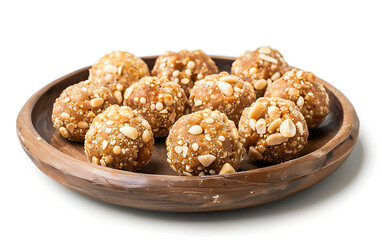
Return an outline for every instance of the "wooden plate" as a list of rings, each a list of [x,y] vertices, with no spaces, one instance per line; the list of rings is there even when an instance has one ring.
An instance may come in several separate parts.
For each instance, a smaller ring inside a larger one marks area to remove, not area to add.
[[[82,144],[71,143],[61,137],[52,126],[51,115],[53,102],[67,86],[87,79],[89,66],[67,75],[47,85],[31,97],[21,110],[17,119],[17,133],[24,150],[40,170],[59,183],[75,191],[106,202],[118,205],[158,211],[187,212],[226,210],[253,206],[277,200],[307,188],[317,183],[332,173],[342,165],[351,152],[357,140],[359,128],[359,121],[356,113],[351,103],[342,93],[326,82],[321,80],[328,92],[330,99],[330,113],[320,127],[310,132],[309,145],[305,148],[303,156],[284,163],[271,166],[257,166],[245,160],[238,172],[233,174],[201,177],[176,176],[166,162],[165,138],[157,138],[154,152],[150,162],[144,169],[137,173],[122,171],[95,165],[87,162]],[[221,71],[229,71],[234,58],[212,56]],[[152,69],[156,56],[143,58]]]

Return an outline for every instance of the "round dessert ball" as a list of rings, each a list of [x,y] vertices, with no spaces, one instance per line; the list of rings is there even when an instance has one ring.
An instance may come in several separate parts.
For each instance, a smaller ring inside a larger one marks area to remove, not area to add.
[[[189,106],[191,107],[191,111],[194,112],[207,108],[214,110],[218,110],[227,115],[228,118],[238,124],[243,110],[250,105],[256,100],[256,95],[251,84],[242,80],[238,76],[230,75],[226,72],[222,72],[220,73],[206,76],[204,79],[196,82],[191,92],[189,99]]]
[[[108,167],[130,171],[136,171],[140,169],[148,163],[153,151],[154,143],[153,135],[150,124],[140,116],[137,112],[126,106],[112,105],[102,113],[96,116],[87,133],[85,139],[85,152],[88,158],[92,163]]]
[[[243,147],[239,140],[239,134],[234,122],[229,120],[226,115],[218,111],[211,111],[210,108],[190,114],[182,116],[174,125],[171,129],[168,137],[166,141],[167,149],[167,161],[175,172],[180,175],[193,176],[199,176],[231,173],[236,172],[243,158]]]
[[[87,131],[94,118],[98,114],[104,111],[109,106],[117,103],[117,101],[109,89],[88,80],[70,86],[68,86],[55,101],[53,106],[52,119],[54,126],[60,133],[63,137],[69,140],[79,142],[83,142]]]
[[[246,51],[243,55],[239,57],[233,62],[231,72],[233,74],[243,78],[243,79],[252,83],[256,92],[257,97],[262,97],[264,94],[267,86],[271,84],[273,80],[277,79],[283,75],[287,71],[289,67],[283,57],[278,50],[267,47],[261,47],[253,51]]]
[[[150,75],[148,66],[146,64],[143,60],[128,52],[118,51],[114,51],[111,53],[106,55],[101,58],[93,65],[89,71],[89,79],[97,82],[105,86],[111,90],[117,99],[119,104],[123,102],[122,94],[126,88],[144,76]]]
[[[187,98],[182,88],[177,84],[163,77],[162,78],[154,77],[143,77],[140,81],[133,84],[126,90],[124,98],[124,105],[134,109],[147,120],[151,126],[155,137],[164,137],[168,135],[169,130],[176,120],[182,116],[186,104]]]
[[[286,161],[296,157],[301,152],[308,141],[308,128],[303,116],[295,104],[291,101],[279,98],[268,98],[264,97],[259,99],[249,107],[244,110],[239,125],[240,140],[244,145],[249,157],[254,160],[274,164]]]
[[[186,50],[182,50],[178,52],[173,52],[169,51],[158,57],[156,61],[151,74],[160,77],[167,77],[168,79],[177,83],[183,88],[187,96],[189,96],[189,93],[193,86],[195,81],[203,78],[207,75],[218,73],[218,69],[214,61],[207,55],[203,51],[199,50],[191,51]]]
[[[301,70],[294,69],[284,74],[281,78],[277,79],[267,90],[265,94],[266,97],[278,97],[293,101],[297,106],[303,115],[310,130],[311,129],[317,127],[325,118],[329,112],[329,98],[327,93],[322,84],[318,82],[316,76],[310,72],[305,72]]]

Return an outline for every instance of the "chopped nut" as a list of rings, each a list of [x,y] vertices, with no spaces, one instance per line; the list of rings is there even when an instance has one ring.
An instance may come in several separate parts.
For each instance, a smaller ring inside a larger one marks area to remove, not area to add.
[[[270,48],[268,47],[263,47],[259,48],[259,53],[268,54],[270,54],[272,52]]]
[[[259,54],[259,58],[263,60],[277,64],[277,60],[274,58],[264,54]]]
[[[210,117],[209,117],[205,119],[205,122],[209,124],[210,124],[214,123],[214,119]]]
[[[94,118],[96,116],[93,112],[89,112],[87,115],[88,118]]]
[[[123,87],[124,88],[122,84],[118,83],[116,85],[116,89],[119,91],[123,91]]]
[[[291,119],[287,119],[283,121],[280,126],[280,132],[282,136],[289,138],[294,137],[296,133],[296,129],[295,125]]]
[[[300,121],[296,123],[296,125],[300,135],[303,135],[304,133],[303,125]]]
[[[121,147],[119,146],[114,146],[113,149],[113,153],[117,155],[121,154]]]
[[[220,90],[221,90],[224,95],[228,96],[232,96],[234,91],[233,92],[233,88],[231,84],[225,82],[219,81],[217,82],[219,83],[217,83]]]
[[[222,81],[228,83],[235,83],[239,81],[239,77],[238,77],[231,75],[227,75],[229,76],[224,76],[219,78],[219,81]]]
[[[185,85],[189,83],[190,81],[190,79],[188,78],[183,78],[183,80],[182,78],[180,82]]]
[[[195,108],[196,107],[200,106],[204,103],[200,100],[196,100],[194,104]]]
[[[104,159],[101,159],[100,162],[101,165],[105,167],[107,166],[107,165]]]
[[[91,99],[90,102],[91,107],[96,108],[96,107],[100,107],[104,102],[104,99],[102,98],[93,98],[95,99]]]
[[[106,65],[104,68],[104,71],[108,73],[112,73],[114,74],[118,72],[118,70],[116,66],[109,64],[110,65]]]
[[[249,156],[253,159],[258,159],[256,160],[263,159],[263,155],[257,150],[256,149],[254,146],[250,146],[249,149],[249,153],[248,151]]]
[[[292,96],[296,96],[299,95],[299,90],[298,90],[295,88],[291,88],[288,90],[288,94]]]
[[[77,124],[79,128],[80,128],[84,129],[89,127],[89,124],[88,123],[84,121],[79,121],[81,122],[77,122],[79,123]]]
[[[169,119],[173,124],[175,122],[176,114],[176,112],[172,112],[169,117]]]
[[[157,102],[155,106],[155,107],[157,111],[161,111],[164,107],[162,103],[161,102]]]
[[[75,128],[75,127],[74,123],[70,123],[66,125],[66,129],[71,133],[73,133]]]
[[[177,76],[181,73],[180,72],[179,70],[175,70],[172,74],[173,77],[179,77]]]
[[[304,104],[304,98],[301,96],[300,96],[297,101],[296,104],[297,106],[302,107]]]
[[[173,103],[173,99],[171,95],[170,94],[166,94],[164,98],[164,102],[166,106],[171,106]]]
[[[117,121],[121,119],[122,117],[119,113],[115,111],[111,111],[108,115],[108,118],[113,121]]]
[[[60,115],[61,118],[65,120],[68,120],[70,118],[70,114],[66,113],[67,112],[62,112]]]
[[[198,135],[202,133],[203,131],[202,127],[198,125],[193,125],[195,126],[190,127],[188,131],[190,134],[194,135]]]
[[[232,129],[232,136],[234,140],[235,138],[235,140],[239,138],[239,134],[237,129],[235,128],[237,127],[233,128]]]
[[[266,121],[262,118],[260,119],[256,122],[256,130],[258,134],[265,134],[266,132]]]
[[[265,107],[261,102],[257,101],[258,102],[255,102],[252,106],[249,111],[249,117],[254,119],[258,119],[263,113],[265,109]]]
[[[127,90],[125,92],[124,98],[127,99],[129,98],[131,94],[133,89],[131,87],[127,88]]]
[[[282,119],[280,118],[275,119],[273,122],[272,122],[268,128],[268,132],[271,133],[272,133],[276,132],[277,128],[281,125],[282,121]]]
[[[300,71],[297,71],[296,76],[299,78],[301,78],[304,72],[302,70],[298,70]]]
[[[281,110],[277,107],[275,106],[271,106],[269,107],[267,112],[270,117],[273,116],[277,115],[280,111]]]
[[[147,101],[145,97],[141,97],[140,99],[140,103],[145,104],[146,104]]]
[[[195,67],[195,62],[193,61],[189,61],[187,64],[187,68],[190,69],[194,69]]]
[[[68,138],[69,137],[69,133],[65,127],[60,127],[59,130],[60,134],[65,138]]]
[[[280,72],[277,72],[273,74],[271,78],[271,80],[275,80],[279,78],[280,78],[281,74],[280,76]]]
[[[198,157],[199,162],[205,167],[208,167],[214,160],[215,162],[216,157],[212,155],[208,154],[207,155],[203,155]]]
[[[104,140],[102,142],[102,149],[105,150],[106,149],[108,145],[108,141]]]
[[[301,89],[301,84],[298,83],[294,83],[293,86],[294,87],[297,89]]]
[[[219,173],[219,175],[227,174],[230,173],[234,173],[236,172],[234,168],[233,168],[231,164],[227,163],[225,163],[222,167]]]
[[[195,151],[197,151],[199,149],[199,145],[197,143],[193,143],[192,145],[192,149]]]
[[[255,120],[251,118],[249,121],[249,125],[253,131],[256,131],[256,120]]]
[[[183,152],[183,150],[182,146],[177,146],[174,148],[175,152],[179,154]]]
[[[267,81],[263,79],[259,79],[261,80],[257,80],[254,85],[254,87],[256,90],[260,90],[264,89],[267,85]]]
[[[183,158],[186,158],[188,150],[188,147],[184,146],[183,147],[183,155],[182,153]]]
[[[94,156],[92,158],[92,163],[99,165],[100,165],[100,159]]]
[[[112,164],[114,160],[112,156],[108,155],[107,155],[104,160],[106,164]]]
[[[266,141],[269,146],[278,145],[288,140],[289,139],[285,137],[280,133],[276,133],[269,135],[266,140]]]
[[[150,134],[148,130],[145,130],[142,135],[142,139],[144,143],[145,141],[145,143],[149,141],[150,139]]]
[[[147,122],[149,121],[144,120],[143,119],[142,124],[146,129],[151,129],[151,127],[149,123]]]
[[[139,133],[138,132],[134,127],[128,126],[123,126],[125,127],[121,127],[119,130],[122,134],[134,140],[137,138]]]
[[[91,129],[87,132],[87,136],[91,139],[96,133],[98,131],[94,128],[90,128]]]

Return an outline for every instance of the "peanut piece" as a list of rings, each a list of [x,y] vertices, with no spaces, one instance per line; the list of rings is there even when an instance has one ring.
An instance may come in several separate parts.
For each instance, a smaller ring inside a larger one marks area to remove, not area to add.
[[[292,120],[291,119],[287,119],[283,121],[280,126],[280,131],[281,135],[287,138],[290,138],[295,136],[296,132],[296,127]]]
[[[225,163],[222,167],[220,171],[219,170],[219,175],[231,173],[235,173],[236,171],[232,166],[231,164],[227,163]]]

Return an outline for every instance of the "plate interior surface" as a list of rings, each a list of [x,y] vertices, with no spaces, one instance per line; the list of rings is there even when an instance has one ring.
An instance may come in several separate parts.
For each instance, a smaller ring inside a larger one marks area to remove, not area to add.
[[[52,107],[55,100],[65,88],[71,85],[87,79],[88,75],[88,68],[84,68],[76,74],[60,82],[44,93],[37,101],[32,111],[32,121],[33,125],[42,138],[54,147],[58,149],[62,152],[83,161],[87,161],[84,151],[83,144],[79,143],[70,142],[60,136],[53,126],[51,118]],[[308,144],[301,155],[303,156],[320,148],[336,135],[342,124],[343,120],[343,110],[339,101],[333,93],[328,90],[330,101],[330,113],[319,127],[310,131]],[[176,175],[166,162],[166,153],[165,138],[155,138],[155,147],[149,164],[139,171],[142,173],[164,175]],[[219,71],[225,71],[230,72],[231,65],[233,61],[232,59],[213,58],[219,68]],[[257,164],[251,161],[245,156],[246,160],[241,165],[239,172],[268,166]],[[156,59],[152,57],[143,58],[151,70]]]

